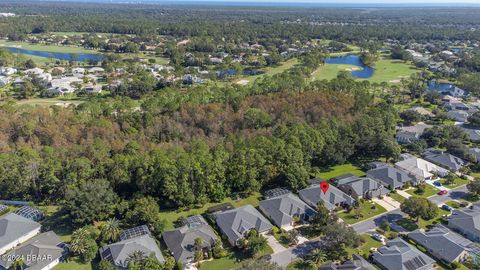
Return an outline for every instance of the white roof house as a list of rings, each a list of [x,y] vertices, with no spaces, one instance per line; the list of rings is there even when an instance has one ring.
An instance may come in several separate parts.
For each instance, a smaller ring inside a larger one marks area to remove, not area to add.
[[[4,86],[10,83],[10,78],[5,76],[0,76],[0,87],[3,86]]]
[[[73,84],[71,83],[80,83],[84,82],[80,79],[76,77],[63,77],[59,79],[53,79],[51,82],[51,86],[48,90],[49,93],[62,95],[66,93],[72,93],[75,91],[75,87],[71,85]]]
[[[44,73],[44,70],[40,68],[31,68],[33,69],[28,69],[24,71],[25,74],[30,75],[39,75]]]
[[[17,73],[17,69],[8,67],[4,67],[0,68],[0,75],[9,76],[14,74]]]
[[[423,159],[415,157],[410,157],[396,163],[395,162],[395,167],[404,170],[411,175],[417,179],[422,180],[433,179],[435,173],[441,176],[446,176],[449,171],[434,164]]]

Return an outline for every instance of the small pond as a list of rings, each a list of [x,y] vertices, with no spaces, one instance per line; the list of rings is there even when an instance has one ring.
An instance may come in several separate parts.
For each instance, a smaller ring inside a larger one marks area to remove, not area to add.
[[[18,53],[37,56],[49,58],[53,58],[68,61],[86,62],[91,61],[99,62],[102,61],[103,57],[99,54],[77,53],[68,53],[50,52],[36,51],[21,49],[19,48],[7,47],[8,50],[14,52],[14,53]]]
[[[341,56],[329,57],[325,59],[325,63],[328,64],[338,64],[351,65],[356,66],[360,68],[359,70],[353,70],[351,73],[352,77],[366,79],[372,77],[375,71],[374,68],[368,66],[363,63],[359,55],[347,55],[345,56]]]

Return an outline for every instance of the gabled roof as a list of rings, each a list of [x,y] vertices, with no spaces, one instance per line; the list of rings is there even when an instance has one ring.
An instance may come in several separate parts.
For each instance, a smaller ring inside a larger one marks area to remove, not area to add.
[[[432,176],[434,175],[432,173],[436,172],[441,174],[445,174],[449,171],[447,170],[442,168],[432,163],[422,159],[416,157],[412,157],[395,163],[396,166],[407,171],[408,172],[421,177],[424,178],[428,178]]]
[[[395,239],[388,241],[385,246],[378,248],[378,252],[373,254],[373,260],[387,270],[427,270],[434,269],[433,264],[434,260],[425,254],[421,252],[400,238],[395,238]]]
[[[174,230],[164,232],[162,236],[168,248],[172,253],[175,259],[185,264],[194,259],[195,247],[195,239],[200,238],[204,241],[202,247],[206,247],[211,248],[218,237],[213,230],[203,218],[202,216],[194,216],[195,222],[190,218],[193,222],[188,222],[181,227]]]
[[[428,232],[424,232],[423,230],[415,230],[407,235],[421,245],[432,251],[432,253],[439,257],[439,259],[443,259],[451,263],[457,259],[463,252],[478,249],[478,245],[458,234],[453,232],[447,228],[442,225],[438,224]]]
[[[254,228],[258,232],[264,232],[269,230],[272,228],[272,224],[263,216],[251,205],[245,205],[245,206],[238,208],[222,212],[218,212],[214,214],[215,219],[219,227],[226,236],[227,236],[231,243],[235,243],[239,239],[243,238],[244,234]]]
[[[469,153],[473,155],[476,161],[480,161],[480,148],[470,148],[469,151]]]
[[[129,260],[129,256],[136,251],[143,252],[146,257],[150,256],[153,253],[159,261],[163,263],[165,261],[163,256],[155,240],[151,236],[147,235],[143,235],[137,237],[125,240],[112,244],[103,247],[99,250],[101,258],[105,260],[111,261],[116,266],[124,268],[128,266]]]
[[[266,215],[270,217],[274,224],[280,227],[291,224],[293,220],[293,215],[300,215],[304,214],[308,216],[313,216],[315,213],[314,209],[309,206],[304,202],[297,196],[291,193],[286,194],[271,198],[260,202],[260,208]]]
[[[471,209],[468,208],[464,209],[453,210],[453,214],[447,217],[448,222],[448,226],[451,227],[457,228],[466,234],[473,235],[480,239],[480,208],[477,206],[475,206]]]
[[[32,220],[25,218],[13,213],[11,213],[6,215],[0,219],[0,247],[5,246],[26,235],[33,231],[38,230],[41,226],[40,224]]]
[[[27,241],[6,254],[6,256],[0,256],[0,266],[7,269],[15,263],[15,259],[9,259],[18,257],[23,258],[23,261],[28,270],[41,270],[54,261],[60,258],[67,253],[67,247],[53,231],[49,231],[38,235]]]
[[[331,184],[329,188],[324,194],[319,185],[316,184],[304,189],[299,191],[300,198],[312,207],[316,207],[321,199],[327,208],[331,210],[337,207],[336,205],[344,204],[351,205],[355,204],[355,200],[350,196],[346,194]]]
[[[368,262],[361,256],[354,254],[352,256],[352,260],[347,261],[340,265],[339,265],[332,263],[327,264],[320,266],[321,267],[317,270],[376,270],[376,268]]]
[[[380,181],[386,186],[390,186],[392,188],[402,187],[405,183],[414,181],[415,180],[404,171],[391,166],[386,166],[378,168],[367,171],[367,176]]]
[[[429,149],[423,153],[424,158],[427,160],[453,171],[457,171],[459,170],[467,164],[467,162],[453,155],[434,149]]]
[[[351,188],[356,194],[360,196],[364,196],[367,192],[377,190],[381,190],[388,193],[383,185],[383,184],[371,178],[367,177],[350,176],[350,177],[343,178],[339,180],[338,179],[337,185],[338,187],[343,189],[342,186],[347,186]]]

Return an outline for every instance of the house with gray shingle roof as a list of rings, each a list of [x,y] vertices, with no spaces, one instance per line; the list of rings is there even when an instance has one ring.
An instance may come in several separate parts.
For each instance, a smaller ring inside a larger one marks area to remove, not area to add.
[[[100,248],[99,252],[102,259],[109,261],[113,264],[119,269],[128,269],[129,257],[135,252],[142,252],[146,258],[153,254],[159,262],[164,263],[165,260],[154,238],[147,234],[114,243]]]
[[[318,270],[376,270],[376,268],[367,261],[361,256],[356,254],[352,254],[352,260],[347,261],[343,263],[340,265],[333,263],[326,264],[321,266]]]
[[[341,190],[354,198],[359,199],[359,198],[370,199],[382,196],[389,193],[389,190],[380,182],[368,177],[360,177],[353,175],[346,175],[335,178],[336,186]]]
[[[350,207],[355,205],[356,203],[355,199],[345,193],[334,186],[330,185],[329,189],[325,193],[320,189],[320,185],[315,184],[299,191],[299,197],[305,202],[313,208],[316,208],[319,202],[319,201],[323,201],[325,206],[330,210],[332,210],[338,207]]]
[[[271,223],[257,210],[251,205],[245,205],[245,206],[238,208],[221,212],[214,213],[213,215],[219,228],[223,234],[227,237],[229,242],[232,246],[236,246],[239,244],[239,240],[243,239],[247,235],[249,231],[253,229],[260,233],[264,233],[270,231],[273,227]]]
[[[264,200],[259,203],[259,207],[263,214],[269,218],[277,227],[287,229],[291,228],[294,224],[294,218],[297,217],[302,222],[307,222],[317,213],[314,209],[301,200],[298,196],[291,193],[284,194]]]
[[[0,270],[9,269],[15,262],[15,258],[23,258],[24,269],[33,270],[46,270],[51,269],[60,263],[68,253],[67,245],[61,241],[61,240],[52,230],[38,235],[25,242],[11,251],[5,254],[5,256],[0,256]]]
[[[388,165],[388,166],[381,167],[373,169],[367,171],[367,177],[374,179],[381,182],[386,187],[392,190],[396,189],[401,188],[407,183],[409,183],[416,186],[419,182],[418,180],[410,175],[405,171]]]
[[[414,240],[419,244],[426,248],[428,252],[437,258],[444,260],[450,263],[455,262],[462,262],[471,257],[471,254],[479,255],[480,246],[458,234],[439,224],[438,224],[428,232],[419,229],[409,233],[408,237]]]
[[[0,219],[0,255],[4,253],[10,249],[26,241],[39,233],[40,233],[41,225],[34,221],[12,213],[6,215]]]
[[[467,128],[462,126],[461,125],[462,130],[467,134],[470,140],[470,141],[475,142],[480,142],[480,130],[476,129]]]
[[[383,269],[388,270],[431,270],[435,269],[433,265],[435,261],[431,258],[417,249],[400,238],[395,238],[395,239],[388,241],[385,246],[378,248],[376,252],[372,255],[373,261],[377,264]]]
[[[204,258],[208,258],[208,253],[213,247],[215,242],[218,238],[216,234],[202,216],[198,215],[187,218],[184,222],[182,227],[172,230],[164,232],[162,236],[165,243],[177,262],[180,262],[184,265],[194,262],[195,254],[198,247],[195,246],[195,241],[197,238],[202,239],[202,244],[201,249],[204,254]]]
[[[394,164],[396,168],[406,171],[409,175],[413,177],[418,181],[422,181],[436,178],[435,177],[435,174],[444,177],[448,175],[448,170],[445,169],[430,162],[420,158],[414,157],[409,157]]]
[[[419,139],[426,129],[431,128],[434,126],[430,125],[420,122],[412,126],[410,126],[400,127],[396,135],[396,139],[398,143],[403,144],[407,144]]]
[[[425,160],[429,161],[445,168],[453,172],[457,172],[467,164],[467,162],[455,156],[436,149],[428,149],[421,155],[423,156]]]
[[[460,233],[469,239],[473,241],[480,242],[480,208],[477,204],[471,208],[458,209],[453,211],[451,215],[447,217],[448,224],[447,226],[451,229]]]

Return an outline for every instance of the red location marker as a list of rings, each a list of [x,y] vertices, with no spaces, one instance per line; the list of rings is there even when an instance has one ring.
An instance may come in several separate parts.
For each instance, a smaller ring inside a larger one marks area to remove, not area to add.
[[[329,188],[329,183],[327,182],[322,182],[320,185],[320,187],[324,194],[326,193]]]

